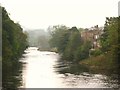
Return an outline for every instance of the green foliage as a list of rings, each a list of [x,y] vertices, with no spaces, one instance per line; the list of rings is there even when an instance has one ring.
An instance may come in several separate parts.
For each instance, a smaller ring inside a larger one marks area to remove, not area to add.
[[[90,55],[93,56],[97,56],[103,53],[102,52],[100,49],[98,49],[90,51]]]
[[[22,32],[22,29],[18,23],[14,23],[9,17],[5,9],[3,7],[2,10],[2,16],[3,14],[2,23],[2,30],[3,28],[2,33],[2,40],[3,38],[2,42],[3,40],[2,44],[4,45],[2,45],[3,51],[2,49],[3,55],[3,61],[6,60],[16,58],[21,54],[26,47],[27,45],[27,35]]]
[[[120,31],[119,30],[120,26],[119,28],[120,21],[120,17],[109,17],[111,18],[106,18],[106,22],[104,28],[104,33],[101,38],[101,42],[102,48],[100,49],[104,52],[109,52],[114,56],[112,57],[116,57],[117,60],[119,50],[118,50],[120,46],[119,38],[120,38],[119,36],[120,32],[119,34]]]
[[[79,46],[75,54],[75,59],[76,61],[80,61],[85,59],[89,57],[89,51],[91,47],[91,43],[88,41],[86,42],[85,42],[81,45]]]
[[[63,26],[53,26],[53,30],[52,28],[53,31],[51,31],[51,35],[52,37],[49,42],[51,47],[54,48],[52,47],[56,47],[57,48],[59,53],[65,52],[64,51],[68,42],[69,34],[69,30],[68,32],[67,27]]]
[[[2,57],[3,75],[2,79],[3,77],[3,83],[2,81],[3,89],[5,90],[12,88],[11,90],[15,90],[16,87],[17,89],[20,84],[19,80],[18,80],[14,77],[15,78],[11,78],[13,77],[13,73],[15,75],[19,67],[19,63],[18,59],[22,54],[25,49],[26,49],[27,45],[27,35],[23,33],[21,26],[17,23],[15,23],[10,19],[6,10],[4,10],[6,9],[2,7],[2,17],[3,15],[2,20]]]
[[[82,37],[81,39],[81,35],[79,31],[76,27],[71,27],[73,28],[69,29],[64,26],[57,26],[52,29],[54,30],[51,35],[52,37],[50,40],[50,45],[53,47],[51,48],[56,47],[58,51],[58,52],[62,54],[62,59],[72,61],[79,61],[88,57],[89,57],[89,54],[90,44],[91,46],[90,42],[83,42]]]
[[[91,71],[96,72],[94,73],[98,73],[109,74],[107,75],[119,72],[117,71],[117,67],[118,69],[117,65],[112,58],[113,57],[109,54],[103,54],[99,55],[95,57],[94,56],[86,59],[80,62],[81,65],[87,66],[90,70]]]
[[[80,46],[81,42],[81,37],[79,31],[78,32],[77,28],[73,27],[74,28],[68,29],[70,30],[70,34],[69,41],[67,44],[67,45],[63,54],[65,59],[70,60],[74,60],[75,56],[75,53],[78,47]]]
[[[118,18],[118,32],[117,30],[118,34],[118,44],[116,49],[117,51],[116,50],[116,55],[118,55],[117,58],[120,58],[120,15]],[[119,62],[119,67],[120,65],[120,60],[118,60]]]

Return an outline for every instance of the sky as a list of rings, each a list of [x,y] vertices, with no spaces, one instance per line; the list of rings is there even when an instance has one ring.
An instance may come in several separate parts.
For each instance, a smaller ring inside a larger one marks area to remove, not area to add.
[[[65,25],[69,27],[75,26],[79,28],[89,28],[96,25],[103,26],[105,22],[105,18],[108,17],[117,17],[118,15],[118,1],[120,1],[120,0],[2,0],[1,3],[2,6],[6,8],[7,12],[10,14],[10,18],[16,22],[20,23],[21,26],[25,29],[46,29],[50,26],[57,25]]]

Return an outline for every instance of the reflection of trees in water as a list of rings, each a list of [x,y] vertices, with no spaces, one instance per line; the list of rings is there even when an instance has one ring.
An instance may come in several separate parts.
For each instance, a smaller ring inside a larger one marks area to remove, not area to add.
[[[104,79],[104,82],[109,84],[106,85],[113,88],[120,88],[120,76],[119,67],[118,69],[117,67],[113,69],[108,71],[105,73],[104,73],[107,77],[108,78]],[[113,74],[113,72],[114,72],[114,73]],[[103,74],[103,73],[102,72],[102,74]]]
[[[2,84],[3,90],[18,90],[18,86],[19,88],[22,84],[21,80],[22,82],[22,70],[21,72],[22,68],[22,63],[21,63],[17,61],[13,63],[12,66],[5,65],[3,62],[2,75]]]
[[[57,61],[55,66],[53,67],[56,68],[56,72],[60,74],[64,74],[65,76],[69,77],[69,73],[71,75],[72,74],[78,76],[79,75],[87,77],[89,77],[93,78],[95,74],[96,75],[102,75],[102,77],[98,77],[98,79],[99,79],[105,83],[105,87],[116,88],[120,88],[120,74],[116,73],[117,74],[113,74],[113,71],[103,72],[105,71],[102,72],[98,70],[99,71],[91,70],[88,68],[84,66],[82,66],[79,64],[75,63],[62,60],[63,61],[60,60],[58,61]]]
[[[89,72],[89,69],[84,66],[82,66],[77,63],[69,62],[70,61],[66,61],[62,60],[64,61],[58,60],[60,61],[57,61],[55,66],[54,67],[58,69],[55,71],[61,74],[69,73],[72,74],[78,75],[83,73],[84,72]]]
[[[119,71],[120,69],[118,69],[118,79],[119,89],[120,87],[120,72]]]
[[[120,76],[117,74],[112,74],[108,76],[108,74],[105,79],[102,79],[102,81],[104,81],[104,84],[105,82],[107,87],[116,88],[120,88],[120,83],[118,77]]]

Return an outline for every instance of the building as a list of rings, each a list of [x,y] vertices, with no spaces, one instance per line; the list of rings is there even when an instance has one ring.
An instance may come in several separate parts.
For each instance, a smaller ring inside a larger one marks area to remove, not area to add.
[[[103,29],[98,27],[98,25],[93,28],[91,29],[86,29],[82,32],[81,33],[81,37],[82,37],[84,41],[90,41],[92,44],[92,49],[95,49],[100,48],[100,40],[99,39],[102,33],[103,33]]]

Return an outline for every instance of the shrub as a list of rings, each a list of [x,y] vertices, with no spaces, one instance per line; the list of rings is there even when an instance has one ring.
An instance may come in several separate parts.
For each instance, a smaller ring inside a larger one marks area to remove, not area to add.
[[[90,55],[95,56],[97,56],[103,53],[102,52],[100,49],[98,49],[90,51]]]

